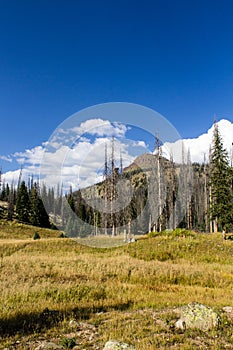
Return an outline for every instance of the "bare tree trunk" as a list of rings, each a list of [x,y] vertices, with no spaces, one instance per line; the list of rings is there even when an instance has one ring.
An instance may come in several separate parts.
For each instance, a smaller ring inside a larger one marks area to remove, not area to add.
[[[2,168],[0,168],[0,194],[1,196],[2,184]]]
[[[157,224],[158,232],[161,232],[162,230],[162,200],[161,181],[161,150],[160,141],[158,135],[158,133],[155,138],[155,151],[157,158],[157,174],[158,192],[158,217]]]
[[[107,209],[108,193],[108,187],[107,189],[108,183],[108,167],[107,150],[107,144],[105,144],[105,157],[104,174],[104,207],[104,231],[106,236],[107,234],[107,217],[108,217],[107,213]]]
[[[9,216],[7,216],[10,221],[13,219],[14,209],[14,185],[12,181],[11,186],[8,198],[8,202],[7,215]]]
[[[176,192],[175,175],[175,168],[173,159],[173,155],[171,153],[170,157],[171,169],[171,203],[172,207],[171,210],[171,214],[170,225],[168,226],[172,227],[173,231],[176,227]]]
[[[115,198],[115,158],[114,141],[114,135],[112,138],[112,151],[111,168],[111,199],[110,197],[111,205],[111,222],[112,232],[112,236],[115,236],[115,232],[114,217],[114,211],[113,202]]]
[[[128,225],[128,238],[130,241],[131,237],[131,220],[129,220]]]
[[[208,232],[210,228],[208,216],[209,208],[208,204],[208,200],[207,181],[207,174],[205,162],[205,157],[204,159],[204,209],[205,227],[205,231]]]
[[[210,228],[210,233],[213,233],[213,221],[211,217],[211,213],[209,213]],[[212,189],[210,185],[209,195],[209,199],[210,209],[212,205]]]
[[[186,192],[186,205],[187,221],[187,225],[188,229],[192,229],[192,221],[193,216],[192,209],[192,189],[193,183],[192,168],[190,155],[190,151],[188,149],[187,160],[187,165],[185,166],[186,170],[186,175],[187,173],[186,179],[187,177],[187,182],[186,187],[187,185]]]
[[[214,233],[218,232],[218,225],[217,218],[215,218],[213,222],[214,226]]]
[[[158,232],[161,232],[162,230],[162,206],[161,189],[161,172],[160,155],[158,154],[157,164],[158,174],[158,198],[159,202],[158,211]]]
[[[94,212],[94,235],[97,236],[98,234],[98,217],[96,212]]]
[[[152,228],[152,224],[151,220],[152,222],[151,217],[151,213],[149,216],[149,221],[148,232],[150,233]]]

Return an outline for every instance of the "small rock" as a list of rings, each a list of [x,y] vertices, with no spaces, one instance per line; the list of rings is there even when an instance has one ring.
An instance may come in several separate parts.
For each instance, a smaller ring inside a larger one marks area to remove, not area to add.
[[[175,323],[175,328],[178,329],[182,330],[183,331],[187,330],[186,329],[186,325],[184,320],[180,319]]]
[[[46,341],[42,342],[38,347],[37,346],[35,350],[63,350],[64,348],[65,347],[56,344],[52,342],[44,342]]]
[[[73,320],[72,319],[69,323],[69,326],[73,328],[77,328],[79,325],[79,323],[77,321]]]
[[[126,343],[120,342],[113,340],[108,341],[105,345],[105,346],[103,350],[126,350],[124,349],[129,350],[135,350],[135,348]]]
[[[93,330],[97,328],[93,325],[88,323],[82,322],[81,321],[78,325],[82,328],[87,329],[92,329]]]
[[[233,307],[229,306],[226,306],[222,308],[222,311],[228,313],[233,313]]]
[[[194,328],[199,329],[203,331],[206,331],[212,328],[214,328],[218,326],[220,322],[220,318],[216,312],[212,309],[211,308],[199,303],[191,303],[181,308],[181,314],[180,318],[176,323],[176,327],[180,329],[185,325],[186,329],[190,328]]]

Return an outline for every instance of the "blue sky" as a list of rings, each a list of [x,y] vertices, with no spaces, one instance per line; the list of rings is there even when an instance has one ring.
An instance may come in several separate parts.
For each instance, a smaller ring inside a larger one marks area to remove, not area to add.
[[[137,103],[156,110],[167,118],[184,138],[195,138],[210,128],[215,113],[218,119],[233,120],[233,2],[227,1],[105,1],[41,0],[37,1],[23,0],[0,0],[0,109],[1,121],[0,154],[4,156],[38,147],[49,138],[53,131],[63,120],[79,110],[96,104],[115,101]],[[13,165],[2,160],[3,171],[13,169]]]

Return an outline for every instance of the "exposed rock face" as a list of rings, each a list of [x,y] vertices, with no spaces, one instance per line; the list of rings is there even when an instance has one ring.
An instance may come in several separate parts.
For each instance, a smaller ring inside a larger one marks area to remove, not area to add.
[[[105,345],[105,346],[103,350],[135,350],[135,348],[134,347],[129,345],[129,344],[124,343],[113,340],[108,341]]]
[[[220,318],[216,312],[212,309],[211,308],[199,303],[192,303],[181,308],[181,314],[180,319],[176,322],[175,327],[179,329],[184,330],[188,328],[194,328],[199,329],[203,331],[206,331],[212,328],[214,328],[218,326],[220,321]]]

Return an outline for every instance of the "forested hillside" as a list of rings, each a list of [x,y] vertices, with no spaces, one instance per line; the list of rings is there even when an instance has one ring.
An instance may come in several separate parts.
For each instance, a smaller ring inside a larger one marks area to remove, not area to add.
[[[163,157],[161,147],[158,143],[154,154],[145,154],[138,156],[132,164],[125,168],[117,168],[114,163],[114,159],[110,159],[110,166],[106,158],[103,181],[90,187],[73,192],[71,187],[69,193],[63,193],[62,185],[55,188],[50,188],[30,178],[27,183],[21,179],[22,173],[16,186],[0,181],[1,218],[11,220],[16,219],[21,222],[43,227],[58,226],[74,237],[84,237],[90,235],[107,234],[115,236],[126,231],[130,234],[139,234],[154,231],[160,231],[180,227],[202,231],[211,232],[219,230],[230,230],[233,225],[233,197],[232,192],[233,174],[228,154],[223,147],[221,136],[216,122],[214,129],[213,139],[209,154],[203,164],[192,163],[189,154],[184,155],[180,164],[174,162],[171,155],[169,160]]]

